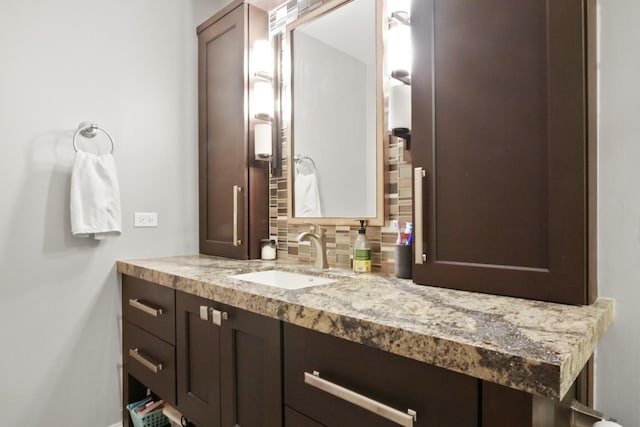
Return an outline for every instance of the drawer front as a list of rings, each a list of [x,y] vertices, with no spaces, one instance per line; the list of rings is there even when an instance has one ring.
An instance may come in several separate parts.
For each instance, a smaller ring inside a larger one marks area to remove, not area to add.
[[[175,347],[130,323],[124,322],[124,337],[123,360],[129,373],[160,397],[170,403],[175,405]]]
[[[123,275],[123,319],[134,324],[171,344],[175,344],[175,290],[165,287],[134,277]]]
[[[285,427],[326,427],[321,424],[303,415],[287,406],[285,406],[285,412],[284,410],[285,418]]]
[[[397,427],[401,425],[411,425],[415,427],[472,427],[478,425],[479,383],[476,379],[375,349],[288,324],[284,324],[285,404],[324,425],[335,427],[361,425],[371,427]],[[407,420],[409,408],[417,413],[416,421]],[[315,370],[319,375],[313,375]]]

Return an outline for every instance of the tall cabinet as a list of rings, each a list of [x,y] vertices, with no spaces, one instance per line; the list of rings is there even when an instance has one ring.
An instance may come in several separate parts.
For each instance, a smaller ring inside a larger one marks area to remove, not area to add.
[[[234,1],[198,27],[199,137],[199,237],[201,253],[240,259],[258,258],[260,239],[268,237],[268,170],[264,163],[254,160],[253,140],[254,116],[250,102],[250,91],[254,77],[250,75],[251,48],[255,40],[268,38],[268,17],[266,12],[241,1]]]
[[[595,175],[596,167],[595,92],[595,0],[542,1],[481,0],[428,0],[412,2],[411,24],[414,49],[412,77],[413,145],[416,226],[415,283],[571,304],[585,304],[595,300]]]

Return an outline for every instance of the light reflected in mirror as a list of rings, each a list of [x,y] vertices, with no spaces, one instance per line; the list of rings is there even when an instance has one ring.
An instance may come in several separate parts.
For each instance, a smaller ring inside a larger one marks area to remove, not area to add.
[[[288,26],[288,35],[291,69],[290,93],[291,97],[291,109],[288,127],[290,146],[289,188],[295,189],[289,196],[290,221],[304,222],[314,217],[314,222],[337,224],[352,224],[355,218],[368,218],[371,225],[383,225],[382,122],[383,118],[381,69],[380,26],[381,2],[368,0],[333,1]]]

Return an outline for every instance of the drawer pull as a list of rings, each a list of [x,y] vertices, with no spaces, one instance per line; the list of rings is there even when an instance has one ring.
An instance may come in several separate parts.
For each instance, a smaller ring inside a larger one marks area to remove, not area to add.
[[[137,309],[154,317],[157,317],[163,314],[163,310],[154,308],[142,303],[137,299],[129,299],[129,305]]]
[[[150,370],[156,374],[163,369],[162,363],[155,363],[149,360],[140,354],[139,349],[135,348],[136,349],[129,349],[129,356],[131,357]]]
[[[238,205],[239,203],[238,198],[242,191],[242,187],[234,184],[233,189],[233,246],[242,246],[242,241],[238,237],[238,227],[239,219],[238,221],[239,209]]]
[[[423,180],[426,174],[424,169],[421,167],[416,167],[414,170],[414,237],[414,264],[423,264],[426,260],[426,255],[424,251],[424,244],[423,240],[424,236],[423,225]]]
[[[405,413],[336,384],[321,378],[319,372],[315,371],[312,373],[304,372],[304,379],[305,383],[362,408],[387,419],[399,425],[406,427],[413,427],[413,423],[417,420],[417,412],[410,409]]]

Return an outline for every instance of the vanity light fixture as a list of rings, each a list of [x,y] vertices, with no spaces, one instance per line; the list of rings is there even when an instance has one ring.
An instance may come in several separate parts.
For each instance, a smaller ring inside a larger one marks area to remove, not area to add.
[[[272,81],[273,67],[273,58],[271,46],[269,40],[257,40],[253,46],[253,55],[252,62],[254,69],[254,75],[260,79],[271,82]]]
[[[388,127],[393,136],[405,139],[405,148],[410,150],[411,134],[411,81],[412,51],[410,21],[411,0],[387,0],[387,13],[389,21],[389,30],[387,34],[386,54],[388,71],[391,77],[396,80],[397,84],[391,86],[389,94]]]
[[[252,71],[255,78],[253,86],[252,101],[253,113],[255,118],[266,123],[256,123],[254,126],[254,147],[255,159],[259,161],[272,161],[272,124],[274,109],[273,75],[274,71],[273,66],[274,62],[273,53],[269,40],[258,40],[254,42],[251,60]]]
[[[389,97],[388,122],[389,130],[393,136],[401,138],[405,140],[405,148],[409,151],[411,140],[411,86],[400,82],[390,88]]]
[[[263,81],[259,81],[254,84],[253,91],[253,109],[255,117],[261,120],[270,121],[273,115],[273,106],[274,102],[273,95],[273,88],[270,82]]]
[[[254,117],[260,120],[271,121],[273,114],[273,107],[274,99],[272,82],[273,70],[273,59],[271,46],[269,40],[257,40],[253,46],[251,65],[253,69],[253,73],[256,78],[253,87],[252,101],[253,105]]]
[[[265,161],[270,161],[272,157],[272,127],[270,123],[261,123],[255,125],[254,130],[254,148],[255,156],[256,160]]]
[[[387,34],[387,47],[386,52],[388,69],[391,77],[410,85],[410,76],[412,60],[412,50],[410,24],[410,0],[389,0],[388,5],[387,12],[389,19],[389,30]]]

